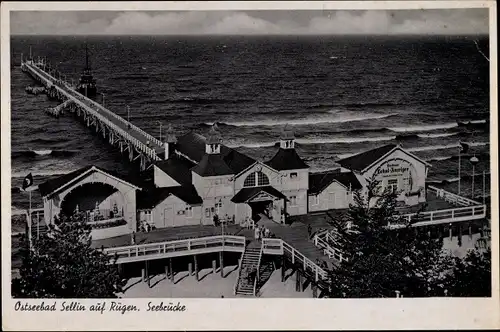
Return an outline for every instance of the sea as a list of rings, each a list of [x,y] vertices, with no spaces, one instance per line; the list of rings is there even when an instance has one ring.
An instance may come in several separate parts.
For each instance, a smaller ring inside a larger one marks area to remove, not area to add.
[[[130,105],[130,121],[156,137],[170,125],[178,136],[192,130],[204,134],[217,122],[225,144],[260,160],[268,160],[277,150],[276,143],[284,126],[288,124],[295,132],[298,152],[314,171],[335,169],[340,158],[390,143],[399,144],[431,164],[428,181],[456,193],[458,185],[458,142],[466,142],[471,147],[461,157],[462,195],[471,196],[472,176],[471,156],[480,159],[475,168],[475,197],[483,195],[483,170],[486,178],[485,196],[489,195],[490,152],[489,63],[477,50],[474,38],[484,53],[488,54],[488,37],[450,36],[137,36],[12,36],[11,41],[11,123],[12,209],[23,209],[28,207],[28,194],[20,189],[24,176],[32,172],[35,185],[90,164],[125,174],[138,173],[118,152],[71,116],[51,117],[43,111],[58,104],[43,95],[27,95],[25,87],[36,83],[20,69],[21,56],[27,57],[30,49],[34,57],[46,57],[69,81],[78,79],[85,64],[85,44],[88,44],[91,66],[100,92],[94,99],[120,116],[127,117],[126,105]],[[42,207],[41,195],[35,191],[32,198],[34,207]]]

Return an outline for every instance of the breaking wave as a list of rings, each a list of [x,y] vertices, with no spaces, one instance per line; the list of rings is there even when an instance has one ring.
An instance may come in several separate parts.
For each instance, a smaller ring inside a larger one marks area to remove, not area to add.
[[[355,138],[351,137],[329,138],[299,138],[295,140],[297,144],[301,145],[324,144],[349,143],[374,142],[395,140],[396,136],[382,136],[380,137],[361,137]],[[279,143],[275,142],[257,142],[255,143],[238,143],[228,144],[228,146],[233,148],[238,147],[256,148],[271,147],[275,146]]]
[[[360,137],[356,138],[352,137],[332,138],[310,138],[296,139],[296,142],[300,144],[319,144],[326,143],[324,144],[345,143],[352,143],[369,142],[388,141],[396,139],[396,136],[382,136],[378,137]]]
[[[412,132],[429,131],[441,129],[448,129],[458,127],[458,125],[455,121],[455,123],[450,123],[431,125],[423,125],[404,127],[389,127],[388,129],[395,132]]]
[[[13,151],[11,152],[11,156],[14,160],[15,158],[30,157],[40,157],[45,156],[64,157],[71,156],[79,152],[75,150],[58,150],[44,149],[40,149],[38,150],[21,150]]]
[[[457,132],[455,133],[445,133],[427,134],[418,134],[417,136],[420,138],[435,138],[444,137],[448,137],[460,134]]]
[[[220,124],[239,127],[248,126],[282,126],[287,124],[290,125],[314,125],[326,123],[340,123],[361,121],[370,120],[381,119],[389,117],[397,114],[396,112],[391,114],[376,114],[361,116],[354,116],[324,117],[318,116],[310,117],[302,119],[276,119],[274,120],[270,119],[251,121],[218,122],[216,123]],[[214,124],[214,122],[207,122],[204,124],[210,126]]]

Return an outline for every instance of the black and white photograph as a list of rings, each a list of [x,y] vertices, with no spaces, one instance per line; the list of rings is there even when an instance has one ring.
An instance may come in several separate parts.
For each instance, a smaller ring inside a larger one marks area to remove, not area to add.
[[[347,299],[492,298],[492,237],[498,239],[498,210],[492,215],[493,194],[498,187],[497,152],[490,138],[497,135],[496,108],[492,109],[491,67],[497,60],[490,41],[490,6],[399,9],[171,10],[166,5],[164,10],[9,10],[9,34],[1,47],[9,48],[10,78],[9,108],[10,128],[10,153],[2,156],[10,160],[10,208],[2,196],[2,210],[9,210],[10,238],[10,295],[12,299],[158,299],[159,306],[173,306],[171,298],[242,299],[316,299],[325,301]],[[2,142],[8,130],[2,122]]]

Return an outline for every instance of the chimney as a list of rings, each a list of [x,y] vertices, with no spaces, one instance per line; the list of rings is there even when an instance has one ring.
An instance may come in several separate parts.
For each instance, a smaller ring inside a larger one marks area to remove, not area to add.
[[[174,145],[177,141],[177,139],[171,125],[169,125],[166,132],[164,146],[164,150],[165,154],[164,159],[166,160],[170,157],[170,153],[172,153],[174,148]]]
[[[169,157],[169,143],[165,142],[164,143],[164,158],[166,161]]]

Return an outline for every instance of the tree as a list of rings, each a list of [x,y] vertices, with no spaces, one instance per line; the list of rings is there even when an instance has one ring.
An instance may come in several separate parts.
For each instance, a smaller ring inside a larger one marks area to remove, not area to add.
[[[449,296],[464,297],[487,297],[491,296],[491,248],[484,250],[475,249],[469,251],[463,259],[458,257],[454,258],[454,265],[452,274],[448,278],[446,285]]]
[[[125,282],[119,275],[116,260],[110,261],[110,257],[99,250],[91,247],[90,228],[79,214],[74,216],[57,218],[46,234],[40,234],[39,239],[33,241],[32,249],[27,245],[22,250],[22,265],[20,269],[20,278],[13,280],[12,287],[13,297],[28,298],[110,298],[117,297],[117,293],[121,292]]]
[[[354,202],[344,216],[336,221],[339,224],[337,242],[349,260],[342,261],[338,267],[331,272],[332,287],[331,292],[331,297],[352,297],[356,298],[375,297],[396,297],[396,290],[406,297],[443,296],[444,292],[444,281],[451,268],[451,258],[442,252],[442,239],[432,239],[427,232],[411,225],[418,220],[418,216],[410,223],[397,210],[397,193],[388,189],[379,195],[378,190],[378,182],[373,179],[368,181],[366,196],[359,192],[355,193]],[[395,229],[387,227],[389,224],[401,226]]]

